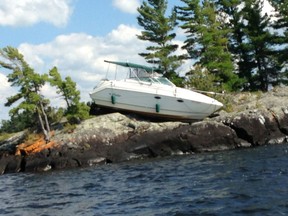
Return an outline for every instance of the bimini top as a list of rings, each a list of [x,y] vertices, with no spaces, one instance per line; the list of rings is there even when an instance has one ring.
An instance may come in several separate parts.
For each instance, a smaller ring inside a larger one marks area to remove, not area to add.
[[[162,71],[158,68],[146,66],[138,64],[126,62],[122,62],[110,61],[104,60],[104,62],[110,63],[118,65],[125,67],[140,69],[143,69],[147,71],[148,72],[160,72]]]
[[[175,86],[171,81],[156,72],[161,72],[161,70],[157,68],[153,67],[150,67],[133,63],[124,62],[120,62],[110,61],[104,60],[105,62],[114,64],[129,68],[129,79],[137,80],[140,82],[144,82],[152,84],[152,83],[161,84],[167,85],[171,87],[175,87]]]

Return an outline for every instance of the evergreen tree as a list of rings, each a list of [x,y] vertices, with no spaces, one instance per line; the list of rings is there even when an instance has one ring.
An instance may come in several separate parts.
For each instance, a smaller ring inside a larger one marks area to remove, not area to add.
[[[49,72],[50,77],[51,77],[50,81],[51,85],[56,87],[57,89],[57,94],[60,94],[64,99],[66,103],[68,110],[70,109],[73,104],[77,104],[79,102],[80,98],[80,90],[79,92],[76,88],[76,83],[72,81],[71,77],[66,77],[65,80],[62,80],[62,78],[56,67],[53,67]]]
[[[22,112],[20,112],[11,116],[12,117],[8,120],[2,120],[1,123],[0,133],[12,133],[22,131],[28,128],[32,128],[35,124],[35,119],[34,114],[29,111],[25,110]]]
[[[237,64],[238,74],[240,78],[244,78],[248,84],[242,86],[244,90],[259,90],[268,91],[269,86],[283,83],[282,74],[280,72],[283,65],[279,59],[283,58],[285,51],[278,51],[279,47],[284,43],[275,36],[272,30],[271,22],[270,18],[267,14],[263,14],[263,1],[259,0],[248,0],[244,1],[236,0],[216,0],[220,11],[226,15],[227,19],[226,25],[230,28],[232,33],[230,36],[229,49],[235,59],[234,64]],[[274,2],[281,1],[283,0],[277,0]]]
[[[145,58],[148,63],[153,63],[158,64],[164,75],[169,78],[179,79],[179,77],[174,71],[180,66],[183,56],[179,56],[172,54],[177,50],[178,46],[177,44],[173,44],[171,40],[175,39],[176,35],[173,31],[177,24],[176,19],[176,14],[173,9],[171,16],[166,16],[167,6],[167,0],[146,0],[148,1],[143,1],[142,5],[138,8],[139,16],[137,17],[138,23],[144,29],[138,37],[140,40],[147,41],[151,42],[151,45],[146,48],[147,53],[140,53],[139,55]]]
[[[216,79],[215,75],[210,73],[206,68],[201,68],[201,66],[199,65],[195,65],[194,69],[193,69],[186,74],[187,78],[186,83],[185,83],[187,87],[192,88],[194,88],[198,90],[207,91],[211,91],[216,92],[220,91],[219,86],[215,85],[215,81]]]
[[[252,70],[250,72],[252,75],[248,80],[250,87],[250,89],[255,90],[259,89],[263,91],[267,91],[270,85],[277,85],[279,82],[279,77],[281,69],[281,66],[278,62],[275,51],[273,47],[275,38],[269,29],[270,25],[270,17],[266,14],[262,15],[263,7],[263,2],[259,0],[246,0],[246,3],[243,9],[243,21],[244,25],[243,30],[245,34],[245,46],[249,47],[249,54],[252,58],[253,66]]]
[[[229,38],[229,42],[228,47],[233,59],[234,68],[234,72],[238,75],[241,80],[242,78],[242,84],[241,88],[245,90],[248,86],[244,84],[247,80],[251,80],[252,75],[251,71],[252,71],[254,67],[254,63],[251,54],[251,46],[245,44],[245,38],[244,25],[242,21],[243,19],[243,13],[241,9],[240,9],[244,2],[240,0],[217,0],[216,2],[219,13],[223,16],[225,20],[223,23],[230,31],[228,38]]]
[[[278,50],[277,54],[279,62],[281,65],[283,69],[282,70],[282,74],[283,80],[282,78],[282,83],[288,84],[288,0],[269,0],[271,5],[274,7],[276,14],[274,19],[273,26],[275,28],[276,36],[275,42],[278,46]]]
[[[53,67],[49,72],[49,74],[51,78],[49,80],[52,86],[55,86],[57,89],[57,94],[60,94],[64,99],[66,103],[67,107],[66,115],[71,119],[77,118],[84,119],[88,118],[89,114],[89,107],[83,103],[80,102],[80,92],[76,87],[76,83],[70,78],[72,77],[65,77],[65,80],[62,80],[61,76],[56,67]]]
[[[186,6],[178,7],[178,19],[184,23],[180,26],[187,32],[187,39],[184,48],[186,48],[191,58],[195,60],[195,64],[199,64],[211,73],[215,75],[216,80],[222,87],[224,89],[229,91],[238,89],[241,83],[237,75],[233,71],[234,69],[231,55],[228,49],[228,39],[229,29],[225,28],[218,15],[216,10],[215,3],[210,0],[205,0],[202,2],[199,0],[180,0],[186,4]]]
[[[200,56],[202,47],[200,43],[201,34],[200,29],[201,25],[203,25],[203,18],[201,12],[200,0],[180,0],[186,4],[186,6],[178,7],[177,8],[178,19],[184,23],[180,26],[180,27],[185,30],[186,36],[186,40],[184,41],[184,45],[182,48],[186,49],[188,53],[190,58],[195,59],[199,61]]]
[[[11,85],[19,88],[19,92],[11,97],[7,98],[7,103],[5,103],[5,106],[10,106],[21,99],[23,100],[17,106],[10,110],[10,114],[13,116],[25,111],[37,114],[38,120],[40,124],[42,131],[45,136],[45,138],[48,142],[50,139],[50,128],[47,116],[44,107],[50,102],[42,96],[40,92],[41,88],[44,86],[47,76],[38,74],[26,63],[22,54],[15,48],[9,46],[0,50],[0,55],[4,61],[0,61],[0,66],[13,71],[8,76],[8,81]]]

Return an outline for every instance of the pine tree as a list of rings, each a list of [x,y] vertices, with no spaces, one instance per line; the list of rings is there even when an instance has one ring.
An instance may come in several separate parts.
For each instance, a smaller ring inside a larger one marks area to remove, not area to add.
[[[140,35],[137,35],[139,39],[144,41],[148,41],[152,44],[145,49],[149,52],[143,53],[139,53],[139,55],[145,58],[148,63],[158,64],[164,75],[169,78],[179,78],[175,72],[176,69],[180,66],[183,56],[179,56],[172,54],[178,49],[178,45],[171,42],[175,39],[176,35],[173,31],[177,24],[176,19],[176,14],[174,10],[172,12],[170,16],[166,16],[167,6],[167,0],[146,0],[148,1],[143,1],[142,5],[138,9],[139,15],[137,18],[139,25],[144,28]]]
[[[281,45],[280,39],[276,37],[272,30],[271,19],[267,14],[263,14],[263,0],[248,0],[244,1],[236,0],[217,0],[217,4],[219,8],[227,17],[226,25],[230,28],[232,33],[230,36],[229,49],[235,59],[234,64],[238,65],[237,69],[239,77],[246,80],[247,84],[242,86],[244,90],[260,90],[267,91],[269,87],[283,82],[282,75],[280,72],[282,67],[279,60],[281,55],[278,49]]]
[[[46,112],[44,108],[49,102],[47,99],[43,98],[40,91],[44,84],[47,79],[47,75],[42,75],[38,74],[26,63],[22,54],[15,48],[9,46],[0,50],[0,55],[4,61],[0,61],[0,66],[13,71],[8,76],[8,82],[10,82],[12,86],[19,88],[19,92],[16,94],[8,98],[4,106],[10,106],[16,102],[22,99],[22,100],[17,106],[10,110],[11,116],[16,115],[24,111],[31,112],[37,114],[38,120],[40,124],[42,132],[43,132],[47,141],[50,141],[50,128]]]
[[[251,90],[258,90],[267,91],[271,85],[277,85],[279,82],[279,77],[281,66],[277,61],[276,52],[273,47],[275,38],[269,30],[270,24],[270,17],[266,14],[262,15],[263,7],[263,2],[259,0],[246,0],[245,8],[244,6],[243,11],[243,23],[246,23],[243,28],[245,35],[245,46],[249,47],[249,54],[252,58],[253,64],[253,69],[249,72],[253,75],[248,80]]]
[[[184,24],[180,26],[187,32],[187,39],[183,48],[186,48],[191,58],[195,60],[195,64],[199,64],[211,73],[215,75],[216,80],[222,87],[224,89],[229,91],[238,89],[241,83],[237,75],[233,72],[234,68],[231,55],[228,49],[228,39],[229,29],[225,28],[216,11],[215,3],[210,0],[205,0],[202,2],[199,0],[181,0],[187,5],[183,7],[178,7],[179,20]]]
[[[73,119],[78,118],[82,119],[86,119],[89,115],[89,107],[85,105],[86,104],[80,102],[80,92],[76,87],[76,83],[70,78],[72,77],[65,77],[65,80],[63,80],[56,66],[49,71],[49,74],[51,78],[49,80],[51,85],[56,87],[57,89],[57,94],[60,94],[64,99],[66,103],[67,107],[66,115],[70,118]]]
[[[288,0],[269,0],[271,5],[274,7],[276,13],[276,17],[274,19],[273,26],[276,31],[276,36],[275,42],[278,46],[278,50],[277,54],[279,62],[281,65],[283,69],[282,70],[282,83],[286,84],[287,86],[288,82]]]
[[[22,131],[28,128],[32,128],[35,124],[35,119],[33,113],[27,110],[23,110],[23,112],[20,112],[11,116],[9,120],[2,120],[1,123],[0,133],[12,133]]]
[[[52,86],[55,86],[57,89],[57,94],[61,94],[65,101],[68,109],[74,104],[76,104],[79,102],[80,98],[80,90],[79,92],[76,88],[76,83],[72,81],[71,77],[66,77],[65,80],[62,80],[62,78],[56,67],[53,67],[49,72],[49,74],[51,78],[49,79]]]
[[[225,19],[224,24],[230,31],[228,38],[229,40],[228,48],[233,58],[234,72],[238,75],[241,80],[242,78],[242,84],[241,88],[245,90],[248,87],[244,83],[251,79],[252,74],[251,72],[254,67],[254,63],[250,53],[251,51],[251,46],[245,44],[245,38],[244,25],[242,22],[243,18],[243,13],[241,9],[240,9],[244,2],[240,0],[217,0],[216,3],[218,9],[220,13]]]
[[[199,41],[201,37],[200,29],[203,24],[203,19],[201,13],[201,11],[200,0],[180,0],[186,4],[185,6],[177,7],[177,14],[178,19],[182,22],[181,28],[185,31],[186,35],[186,40],[184,41],[184,45],[182,48],[186,49],[188,53],[190,58],[194,59],[198,59],[200,57],[201,51],[201,45]]]
[[[216,86],[215,83],[216,78],[214,74],[212,74],[205,68],[201,68],[201,66],[199,65],[195,65],[193,69],[186,74],[187,77],[186,82],[185,84],[190,88],[194,88],[198,90],[207,91],[217,92],[220,91],[219,86]]]

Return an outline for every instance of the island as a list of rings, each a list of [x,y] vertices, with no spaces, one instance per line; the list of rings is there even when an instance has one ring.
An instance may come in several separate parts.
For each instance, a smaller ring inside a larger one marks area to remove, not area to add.
[[[0,143],[0,174],[23,172],[38,172],[113,163],[157,157],[163,157],[173,155],[183,155],[207,152],[239,149],[244,148],[288,143],[288,87],[277,87],[267,92],[247,93],[243,92],[230,94],[230,98],[233,103],[234,111],[230,112],[220,111],[217,115],[195,123],[175,122],[156,122],[131,114],[114,113],[95,116],[80,123],[70,130],[63,130],[61,126],[54,130],[51,141],[47,144],[40,136],[38,142],[29,145],[23,142],[25,135],[25,131],[16,134]]]

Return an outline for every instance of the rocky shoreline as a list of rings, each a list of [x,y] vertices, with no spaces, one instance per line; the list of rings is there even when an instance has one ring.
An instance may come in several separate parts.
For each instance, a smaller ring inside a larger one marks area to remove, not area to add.
[[[82,122],[74,130],[69,133],[65,133],[61,130],[57,130],[53,138],[54,147],[46,148],[39,152],[31,154],[22,153],[15,155],[17,147],[23,140],[25,136],[24,132],[18,133],[13,137],[5,141],[0,143],[0,174],[20,172],[24,172],[43,171],[76,167],[91,166],[98,164],[113,163],[144,158],[159,157],[165,156],[197,153],[213,151],[229,150],[256,146],[288,143],[288,87],[279,87],[267,93],[242,93],[235,95],[230,95],[230,99],[234,105],[234,111],[229,113],[221,111],[217,117],[206,119],[202,121],[191,124],[179,122],[151,122],[146,120],[142,120],[134,116],[125,115],[118,113],[97,116]]]

